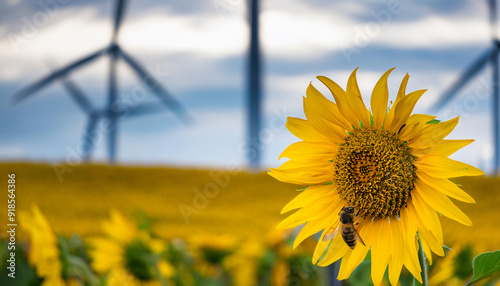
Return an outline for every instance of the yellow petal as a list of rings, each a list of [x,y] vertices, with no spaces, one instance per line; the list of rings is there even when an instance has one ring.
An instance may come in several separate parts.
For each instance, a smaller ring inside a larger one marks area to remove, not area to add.
[[[341,127],[329,120],[326,113],[322,112],[316,105],[315,101],[304,97],[303,100],[304,112],[307,118],[310,123],[318,132],[327,137],[331,137],[333,141],[338,143],[343,141],[347,134],[345,127]],[[334,109],[327,111],[331,114],[335,114]],[[342,117],[339,112],[339,117]],[[351,126],[349,130],[353,128]]]
[[[412,201],[415,208],[416,212],[419,217],[421,221],[425,222],[425,226],[433,235],[439,245],[443,245],[443,237],[441,225],[439,218],[435,210],[427,204],[421,196],[420,192],[416,191],[412,191]]]
[[[408,120],[417,102],[420,98],[427,90],[419,90],[411,93],[407,95],[398,102],[395,108],[394,118],[391,126],[388,126],[389,129],[396,131],[400,129]]]
[[[392,231],[388,219],[378,219],[374,221],[373,232],[373,243],[371,249],[371,275],[374,285],[380,285],[386,269],[391,253],[392,235]]]
[[[442,247],[442,242],[439,242],[437,237],[429,230],[428,226],[428,222],[423,220],[418,214],[416,209],[415,202],[416,201],[412,200],[407,203],[409,211],[409,213],[417,223],[418,228],[418,232],[421,239],[425,239],[429,246],[432,251],[440,256],[444,255]],[[425,245],[424,248],[425,251]]]
[[[423,149],[415,149],[411,152],[416,156],[435,155],[446,157],[451,155],[460,149],[472,143],[475,140],[469,139],[471,140],[442,140],[433,145]]]
[[[316,77],[329,89],[332,94],[334,98],[339,111],[346,120],[349,127],[345,125],[339,125],[347,128],[345,130],[353,130],[351,124],[355,126],[359,126],[359,120],[351,109],[349,105],[349,101],[347,100],[347,96],[345,91],[336,83],[327,77],[321,76]]]
[[[403,264],[402,251],[403,253],[404,242],[401,223],[398,218],[394,216],[395,217],[391,217],[391,225],[393,237],[393,241],[392,246],[393,250],[388,270],[389,278],[391,285],[397,285],[399,279]]]
[[[426,236],[419,230],[420,241],[423,249],[424,251],[425,256],[427,259],[429,263],[429,265],[432,265],[433,261],[433,259],[431,249],[429,244],[427,240],[427,236]]]
[[[409,78],[409,74],[407,73],[404,77],[401,84],[400,83],[400,87],[398,91],[397,97],[395,101],[395,103],[396,103],[403,99],[403,98],[406,94],[406,89]]]
[[[421,272],[420,267],[417,260],[417,264],[415,264],[412,260],[413,255],[411,254],[409,252],[407,248],[403,248],[403,263],[408,270],[412,275],[414,277],[421,283],[423,283],[421,275]],[[415,254],[414,256],[418,258],[418,254]]]
[[[331,264],[341,258],[343,260],[350,255],[351,250],[345,243],[340,235],[338,235],[332,239],[330,247],[327,252],[324,258],[320,261],[318,263],[319,266],[327,266]]]
[[[90,243],[93,248],[90,252],[90,256],[92,257],[92,266],[96,271],[100,273],[104,273],[109,271],[118,265],[122,263],[123,250],[122,246],[115,241],[109,239],[101,238],[90,239]]]
[[[470,165],[441,156],[423,156],[418,158],[414,163],[418,170],[424,172],[433,177],[440,178],[450,178],[464,176],[474,176],[485,175],[482,171]]]
[[[344,277],[348,277],[348,274],[347,274],[349,266],[349,259],[352,254],[353,251],[344,244],[344,248],[346,249],[346,251],[342,258],[341,263],[339,270],[339,272],[337,276],[337,280],[342,280],[347,278]]]
[[[286,126],[289,131],[298,138],[308,142],[322,142],[335,143],[330,137],[323,135],[312,126],[311,123],[306,120],[292,117],[287,118]]]
[[[111,217],[109,221],[104,221],[102,224],[103,231],[109,236],[114,238],[116,240],[124,243],[133,240],[137,235],[138,231],[134,224],[126,219],[120,212],[113,208],[110,213]]]
[[[312,186],[303,191],[299,194],[286,205],[282,208],[281,214],[285,213],[291,210],[304,207],[308,205],[312,202],[326,195],[331,194],[332,196],[338,194],[335,190],[336,187],[333,185],[318,185],[316,186]],[[326,199],[331,199],[334,197],[330,197]]]
[[[322,196],[303,208],[297,211],[278,224],[277,229],[283,229],[292,228],[302,224],[316,219],[328,217],[334,210],[338,208],[338,205],[342,203],[342,201],[338,199],[330,200],[325,200]]]
[[[409,142],[409,146],[416,149],[421,149],[428,148],[434,146],[438,142],[442,140],[451,133],[458,123],[460,117],[457,117],[450,120],[443,122],[435,124],[426,124],[422,131],[417,135]]]
[[[406,89],[407,83],[409,79],[409,74],[407,73],[403,79],[401,84],[396,98],[394,103],[391,107],[387,115],[385,126],[389,127],[393,125],[394,117],[396,106],[401,99],[406,95]],[[388,129],[393,132],[396,132],[400,129],[396,130],[394,130]]]
[[[327,183],[332,182],[331,165],[328,161],[324,162],[318,162],[308,163],[293,161],[288,161],[283,164],[277,169],[271,168],[268,174],[280,181],[286,182],[299,185],[310,185],[323,184]]]
[[[336,153],[337,147],[328,143],[312,142],[307,142],[302,141],[291,144],[287,147],[281,154],[278,159],[285,157],[295,161],[300,161],[304,162],[320,160],[328,161],[333,159]]]
[[[329,100],[325,97],[310,83],[306,91],[307,101],[311,106],[314,110],[313,111],[319,114],[324,118],[334,124],[344,128],[347,130],[351,130],[352,128],[346,118],[344,118],[339,109],[340,107],[338,102],[336,104]]]
[[[402,232],[404,240],[403,258],[403,262],[407,269],[411,272],[414,277],[420,278],[421,269],[419,264],[418,255],[417,245],[416,241],[417,221],[415,217],[411,215],[411,211],[407,207],[401,209],[400,217],[402,226]],[[417,279],[420,281],[422,279]]]
[[[417,170],[417,177],[424,183],[429,186],[432,186],[434,190],[441,192],[443,194],[458,200],[469,203],[476,203],[474,199],[468,194],[451,181],[447,179],[438,178],[434,178],[430,176],[425,172],[421,172]]]
[[[329,241],[325,241],[323,240],[324,236],[328,233],[329,229],[332,225],[330,221],[326,222],[325,220],[324,229],[319,239],[314,251],[312,261],[313,264],[317,264],[319,259],[323,254],[325,250],[330,244],[330,239]]]
[[[293,246],[294,249],[304,240],[310,236],[323,230],[324,229],[325,221],[332,221],[333,225],[336,217],[337,219],[337,224],[338,222],[338,215],[332,213],[330,216],[325,219],[318,219],[307,222],[303,227],[297,236],[294,241]]]
[[[399,138],[404,141],[408,141],[413,138],[420,133],[422,129],[426,126],[426,122],[427,122],[437,117],[433,116],[424,114],[414,114],[409,117],[409,118],[404,127],[399,127],[401,128],[396,131],[400,133]]]
[[[366,107],[363,101],[362,97],[357,81],[356,77],[356,73],[358,68],[356,68],[351,74],[348,80],[346,91],[346,98],[348,103],[351,110],[359,121],[361,121],[364,126],[371,126],[370,117],[370,113]],[[358,126],[359,122],[354,125]]]
[[[373,90],[371,98],[371,107],[373,115],[374,127],[378,129],[381,127],[385,119],[386,113],[387,113],[388,95],[387,78],[394,68],[392,68],[383,74],[383,75],[376,84]]]
[[[417,181],[415,185],[415,189],[417,192],[428,205],[433,208],[440,213],[465,225],[471,226],[472,224],[471,220],[445,195],[432,189],[433,188],[425,184],[421,181]]]

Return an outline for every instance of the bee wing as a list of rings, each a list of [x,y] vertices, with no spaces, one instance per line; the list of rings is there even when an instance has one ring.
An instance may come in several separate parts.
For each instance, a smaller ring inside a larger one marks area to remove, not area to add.
[[[355,237],[359,242],[365,246],[366,246],[364,242],[361,238],[357,230],[354,228],[354,231]]]
[[[323,237],[323,241],[327,241],[332,239],[337,236],[339,231],[340,226],[340,222],[335,229],[333,224],[329,230],[328,230],[327,234]]]

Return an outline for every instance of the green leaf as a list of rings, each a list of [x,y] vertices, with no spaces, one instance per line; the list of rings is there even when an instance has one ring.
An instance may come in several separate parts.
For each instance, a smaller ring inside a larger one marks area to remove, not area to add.
[[[441,122],[442,121],[435,119],[433,119],[425,123],[428,124],[436,124]]]
[[[473,274],[471,278],[465,285],[471,285],[495,273],[500,272],[500,250],[496,250],[498,251],[482,253],[474,258],[473,263]]]
[[[446,256],[447,251],[452,250],[454,250],[452,248],[445,245],[442,245],[442,248],[445,253]]]

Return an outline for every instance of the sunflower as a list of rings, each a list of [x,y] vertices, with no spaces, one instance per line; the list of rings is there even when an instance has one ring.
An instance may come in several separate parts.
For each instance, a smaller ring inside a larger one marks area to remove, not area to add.
[[[20,224],[29,234],[29,250],[28,259],[30,264],[36,268],[36,273],[38,277],[44,278],[42,285],[59,286],[66,285],[66,284],[62,277],[62,265],[60,261],[60,254],[57,237],[50,225],[37,206],[32,206],[32,214],[24,211],[20,212],[19,216]]]
[[[391,285],[397,284],[403,265],[421,282],[421,269],[418,257],[419,246],[418,239],[430,263],[432,263],[432,253],[443,256],[443,236],[438,213],[466,225],[472,225],[471,220],[448,197],[473,204],[475,200],[448,179],[453,177],[483,175],[482,170],[447,157],[474,140],[448,140],[444,139],[457,125],[459,117],[443,122],[437,121],[435,116],[420,114],[411,114],[416,103],[426,90],[419,90],[406,94],[408,74],[403,79],[394,103],[389,109],[387,79],[392,69],[386,72],[377,82],[371,95],[371,112],[365,107],[356,79],[356,68],[349,77],[345,91],[333,81],[323,76],[317,77],[333,95],[335,103],[323,96],[311,83],[308,87],[303,102],[306,119],[288,118],[286,125],[289,131],[302,140],[287,147],[280,156],[291,159],[276,169],[271,169],[270,175],[283,182],[309,186],[283,208],[282,213],[300,209],[278,224],[279,229],[291,228],[304,224],[294,243],[295,247],[308,237],[321,231],[321,236],[313,254],[313,262],[321,266],[326,266],[342,258],[338,279],[347,279],[371,249],[371,275],[374,285],[380,285],[387,267]],[[348,205],[356,209],[355,226],[365,245],[359,243],[352,249],[345,243],[339,234],[329,241],[323,237],[339,224],[339,212]]]
[[[148,231],[140,230],[117,211],[113,209],[110,221],[103,222],[103,228],[107,237],[95,238],[90,241],[93,249],[89,252],[93,259],[92,266],[98,273],[103,274],[108,273],[108,278],[107,285],[162,285],[158,279],[168,278],[172,276],[174,271],[173,267],[165,261],[160,259],[160,254],[165,250],[162,241],[152,238]]]

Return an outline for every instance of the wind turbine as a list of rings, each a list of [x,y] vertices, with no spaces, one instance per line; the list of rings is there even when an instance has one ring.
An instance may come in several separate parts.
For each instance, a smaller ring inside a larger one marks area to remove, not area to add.
[[[497,4],[496,0],[488,0],[489,16],[489,21],[490,25],[492,42],[490,47],[473,62],[461,75],[455,82],[440,98],[433,108],[434,111],[438,111],[446,105],[450,100],[456,96],[461,89],[465,86],[485,68],[489,63],[492,68],[492,105],[493,135],[494,153],[493,170],[497,175],[500,171],[500,89],[499,84],[500,68],[499,64],[500,42],[497,33]]]
[[[119,99],[117,71],[117,63],[120,58],[131,68],[140,81],[148,82],[148,88],[158,97],[162,104],[169,108],[177,117],[185,123],[189,122],[190,118],[180,103],[174,98],[169,93],[158,81],[131,56],[121,49],[117,41],[125,7],[125,0],[118,0],[116,6],[112,38],[110,44],[106,47],[82,58],[62,68],[55,70],[49,75],[35,82],[14,94],[13,99],[14,104],[18,103],[32,95],[36,92],[57,80],[61,80],[65,88],[69,93],[78,105],[87,115],[88,119],[83,138],[83,156],[86,161],[90,158],[93,148],[95,137],[92,133],[95,129],[99,121],[105,118],[109,121],[109,128],[107,134],[107,149],[110,163],[113,163],[116,159],[117,132],[118,128],[118,120],[123,117],[127,118],[160,111],[164,109],[155,104],[145,104],[134,106],[127,110],[120,110],[115,106]],[[74,71],[85,66],[104,55],[109,55],[109,72],[108,99],[106,107],[101,109],[93,107],[89,99],[77,85],[68,78],[69,74]]]
[[[257,169],[260,167],[261,155],[261,142],[259,136],[261,125],[261,71],[259,33],[259,0],[248,0],[248,4],[250,31],[250,45],[248,55],[248,116],[247,120],[248,124],[248,133],[247,158],[250,168]]]

